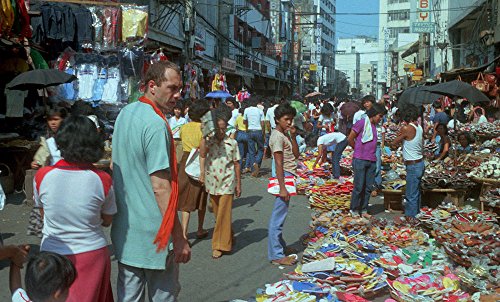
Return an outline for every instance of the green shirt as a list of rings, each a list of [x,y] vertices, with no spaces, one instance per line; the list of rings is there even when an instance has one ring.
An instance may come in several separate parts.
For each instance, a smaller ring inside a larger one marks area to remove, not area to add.
[[[150,269],[164,269],[168,250],[157,252],[156,246],[153,242],[160,227],[163,218],[159,210],[154,194],[150,177],[152,173],[169,168],[169,146],[171,141],[165,121],[155,113],[150,105],[138,101],[123,108],[116,120],[112,146],[113,172],[114,187],[118,211],[113,220],[111,234],[115,255],[118,261],[129,266]]]

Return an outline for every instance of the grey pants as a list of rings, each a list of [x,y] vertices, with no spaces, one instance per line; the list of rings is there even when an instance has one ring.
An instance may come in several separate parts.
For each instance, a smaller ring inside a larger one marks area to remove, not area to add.
[[[174,260],[174,255],[171,251],[166,260],[166,270],[144,269],[126,265],[118,262],[118,271],[117,294],[119,302],[145,302],[145,290],[147,285],[148,297],[150,302],[176,302],[181,288],[178,278],[179,276],[179,265]]]

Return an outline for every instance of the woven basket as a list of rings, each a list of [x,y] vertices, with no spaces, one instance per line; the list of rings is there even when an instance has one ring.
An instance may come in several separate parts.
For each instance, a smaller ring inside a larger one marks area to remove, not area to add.
[[[14,192],[14,177],[12,172],[9,166],[3,163],[0,163],[0,170],[3,171],[0,175],[0,183],[5,193],[6,194],[10,194]]]

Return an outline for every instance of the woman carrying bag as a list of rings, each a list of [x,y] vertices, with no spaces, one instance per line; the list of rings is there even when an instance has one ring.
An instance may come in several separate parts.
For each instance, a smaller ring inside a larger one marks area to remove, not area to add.
[[[203,227],[206,209],[207,197],[204,186],[199,180],[189,176],[186,172],[186,167],[189,156],[192,151],[198,149],[202,139],[201,122],[201,118],[209,109],[208,103],[202,100],[198,100],[191,105],[189,113],[190,122],[182,126],[180,130],[180,137],[182,142],[183,154],[179,166],[178,178],[179,180],[179,198],[178,209],[181,213],[181,224],[185,238],[187,238],[187,234],[190,216],[191,212],[198,210],[198,230],[196,236],[199,239],[207,237],[208,233]],[[191,155],[198,157],[196,154]]]

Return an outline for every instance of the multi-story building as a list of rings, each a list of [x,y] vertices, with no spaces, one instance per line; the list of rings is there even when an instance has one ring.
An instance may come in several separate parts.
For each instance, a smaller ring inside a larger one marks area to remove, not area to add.
[[[325,93],[330,94],[334,92],[335,74],[334,70],[336,64],[335,59],[336,23],[335,15],[336,11],[336,0],[315,0],[316,13],[319,14],[315,36],[316,36],[317,49],[315,53],[316,61],[318,65],[319,81],[319,89]]]
[[[391,45],[398,39],[399,34],[410,33],[410,9],[411,5],[410,0],[380,0],[379,9],[380,16],[379,14],[378,62],[378,91],[377,95],[380,96],[386,92],[388,87],[391,85],[391,78],[394,78],[391,71],[393,70],[392,65]],[[418,41],[418,35],[415,36],[415,41]]]
[[[335,19],[336,5],[336,0],[297,0],[293,1],[295,9],[295,30],[297,34],[297,46],[295,49],[297,54],[297,64],[299,65],[300,77],[301,82],[299,86],[300,90],[298,92],[307,92],[311,90],[323,91],[326,94],[334,94],[335,72],[335,33],[336,23]]]
[[[349,77],[350,87],[356,89],[355,92],[356,96],[372,93],[372,67],[371,62],[377,60],[378,56],[376,49],[377,49],[378,43],[375,38],[367,37],[358,37],[354,38],[340,38],[338,41],[336,55],[337,63],[336,65],[337,69],[344,71],[347,75]]]
[[[478,0],[455,0],[450,1],[449,12],[449,22],[448,27],[450,43],[452,47],[453,57],[448,68],[476,67],[492,61],[497,53],[495,53],[495,43],[500,42],[500,19],[499,15],[500,6],[500,2],[496,1]]]

